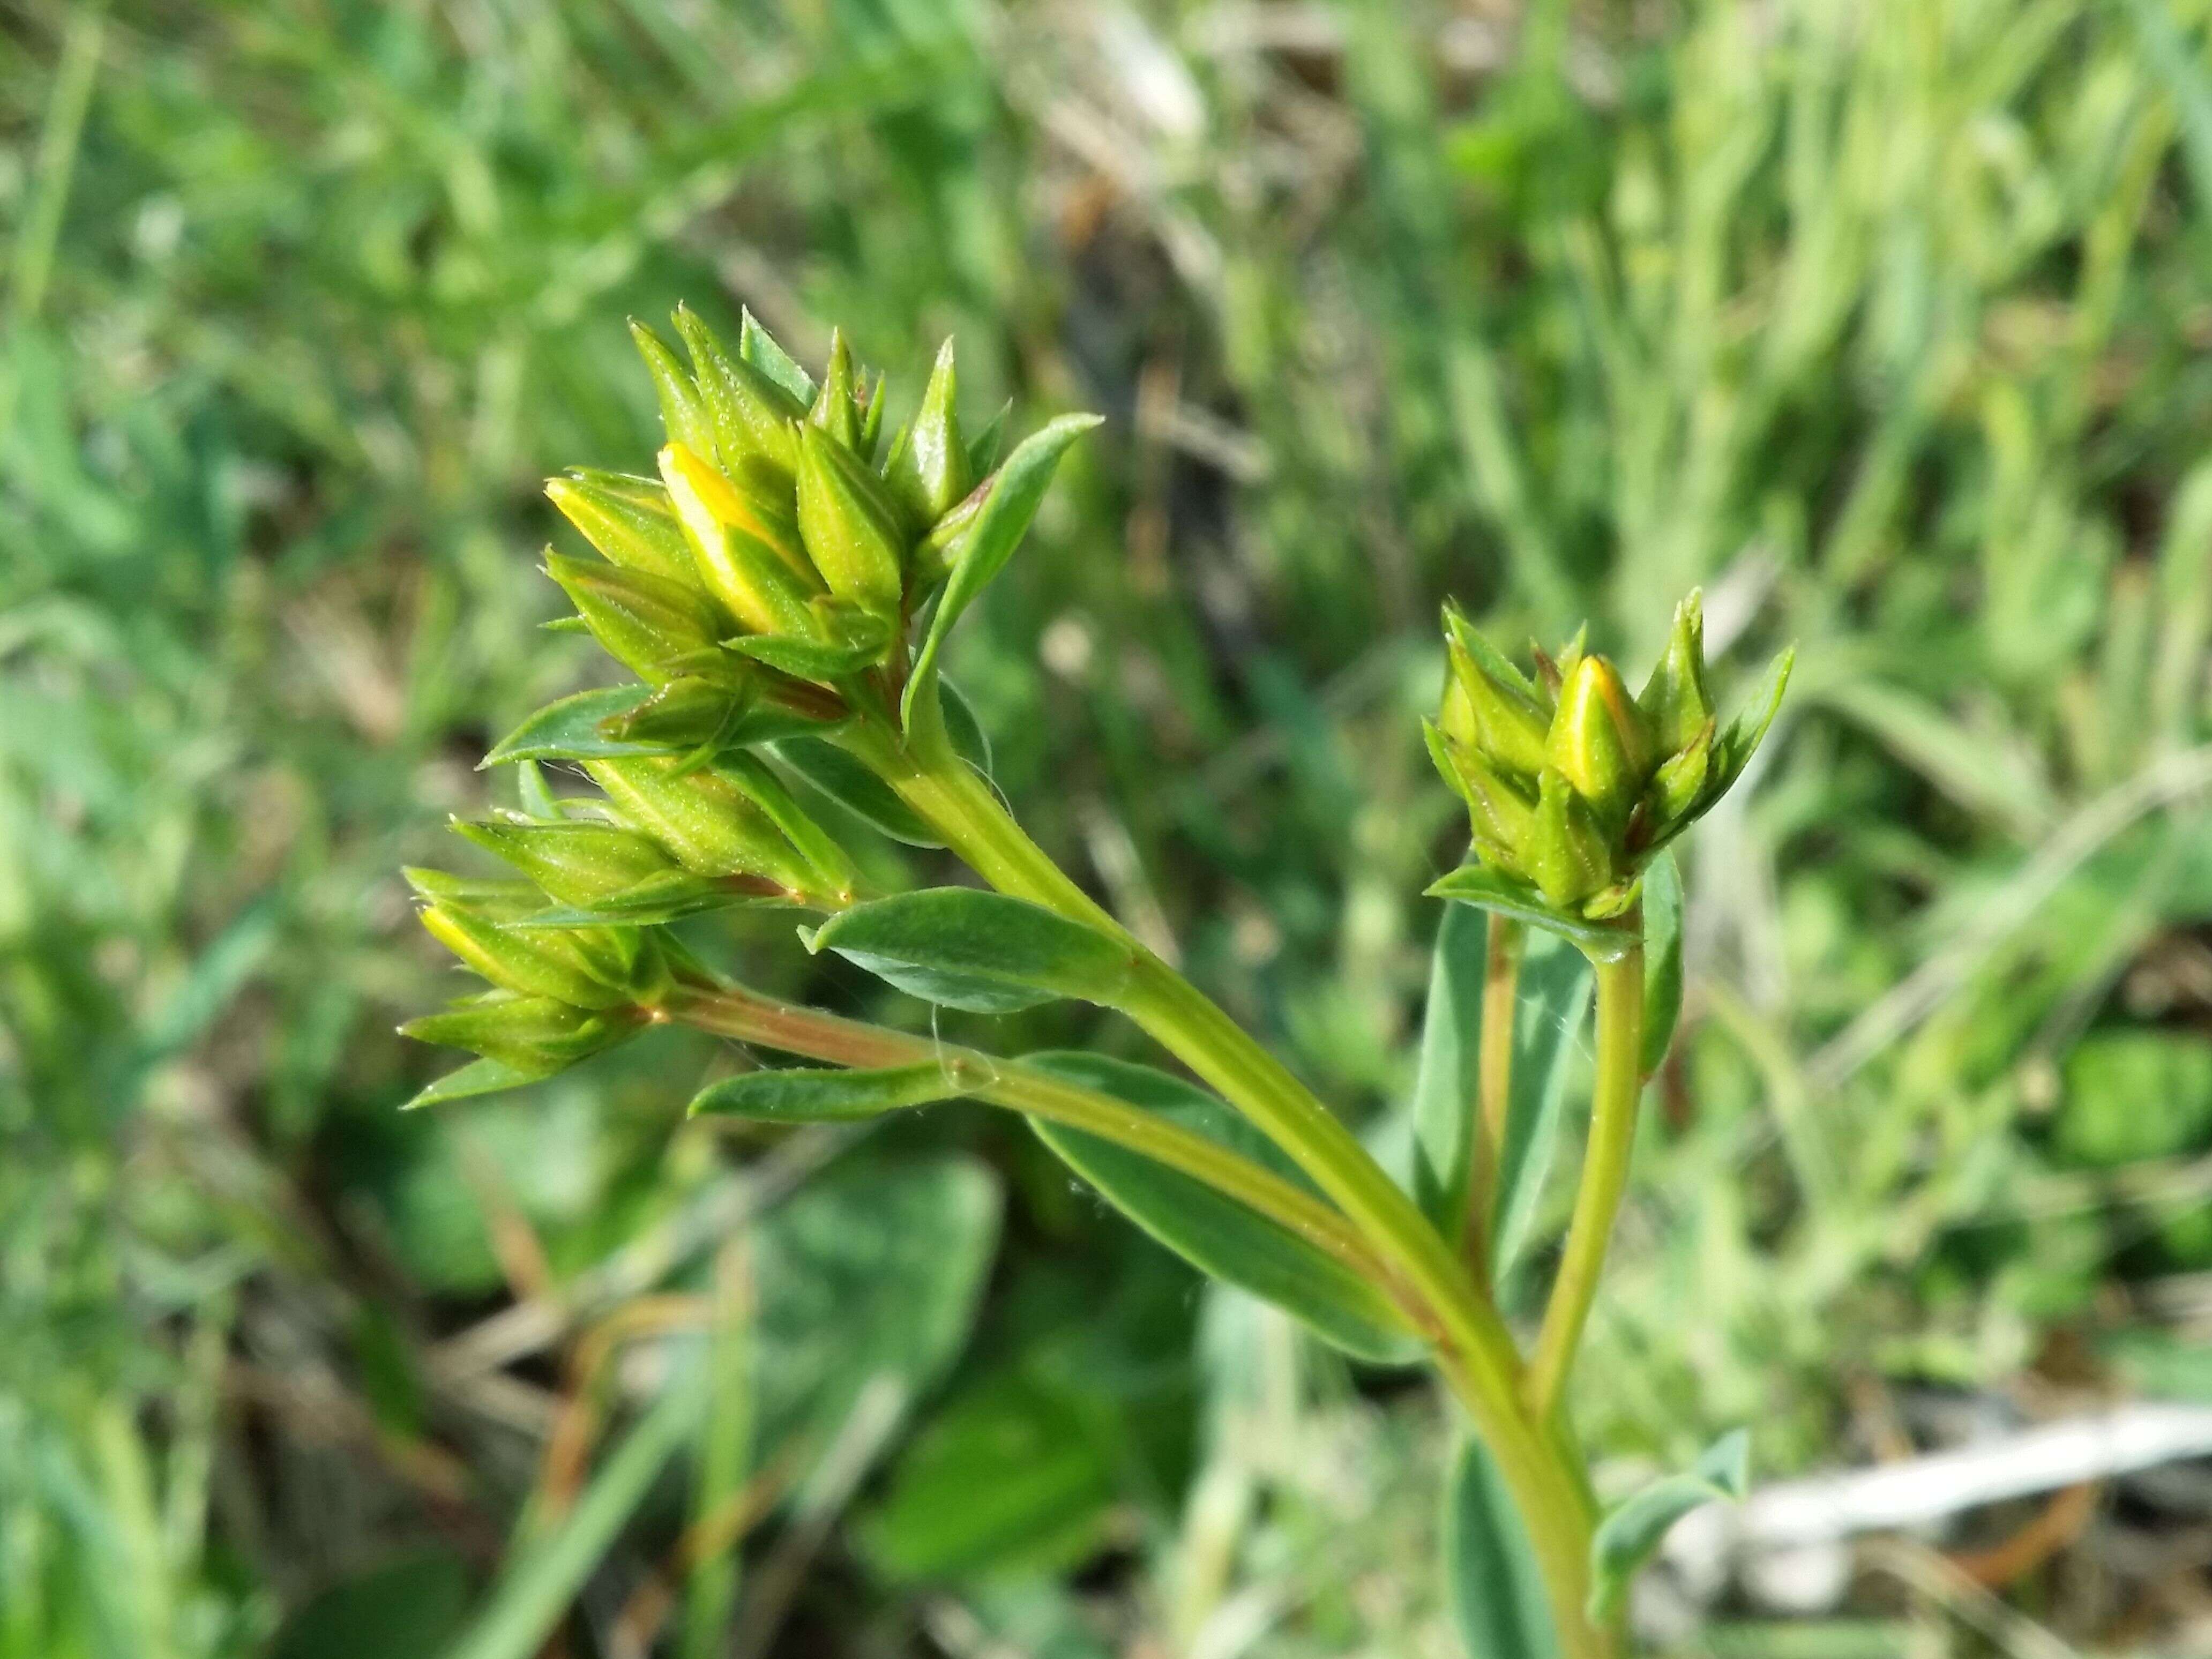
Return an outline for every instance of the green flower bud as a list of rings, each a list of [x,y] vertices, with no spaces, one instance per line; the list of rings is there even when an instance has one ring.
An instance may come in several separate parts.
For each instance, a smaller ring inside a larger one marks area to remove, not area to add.
[[[648,879],[677,870],[677,865],[653,839],[631,830],[586,819],[551,823],[455,821],[455,830],[518,869],[552,898],[563,904],[589,908]]]
[[[1600,655],[1579,655],[1570,667],[1564,666],[1559,704],[1548,736],[1547,758],[1604,822],[1617,829],[1624,823],[1650,776],[1654,763],[1650,728],[1609,660]]]
[[[580,470],[565,477],[547,480],[544,492],[564,516],[609,562],[689,586],[697,580],[689,545],[675,518],[665,486],[657,481]]]
[[[1523,853],[1535,830],[1536,796],[1486,763],[1479,753],[1437,732],[1439,744],[1451,779],[1469,808],[1471,838],[1483,862],[1526,880],[1531,878]]]
[[[615,930],[534,928],[525,926],[507,927],[464,907],[433,904],[419,915],[424,927],[467,966],[498,987],[530,995],[551,998],[587,1009],[629,1005],[638,998],[604,975],[609,964],[599,953],[610,941],[586,936],[611,934]]]
[[[650,328],[633,319],[629,325],[632,337],[645,362],[658,396],[666,434],[671,443],[680,443],[705,456],[715,453],[715,431],[698,386],[683,368],[671,350]]]
[[[1610,840],[1587,801],[1559,769],[1548,767],[1541,773],[1534,824],[1521,850],[1527,874],[1552,904],[1562,907],[1579,902],[1610,885],[1614,878],[1614,864]]]
[[[1454,610],[1447,612],[1449,673],[1439,720],[1445,733],[1455,743],[1485,756],[1494,767],[1524,778],[1534,778],[1547,763],[1547,716],[1527,681],[1486,643]]]
[[[1659,752],[1665,756],[1681,753],[1714,718],[1714,708],[1705,686],[1701,592],[1694,590],[1677,606],[1667,647],[1638,700],[1655,733]]]
[[[740,476],[763,462],[766,475],[787,483],[798,459],[794,423],[807,412],[783,387],[743,356],[730,356],[696,313],[680,305],[675,314],[675,325],[692,358],[700,396],[715,443],[710,450],[680,438],[699,455],[719,454],[726,471]]]
[[[877,477],[848,446],[818,425],[805,428],[798,477],[798,503],[800,532],[813,564],[833,592],[880,615],[896,616],[902,599],[905,556],[908,542],[899,507]]]
[[[841,331],[833,330],[830,357],[824,379],[805,417],[806,423],[830,434],[849,449],[858,452],[862,445],[863,406],[858,394],[855,373],[848,342]]]
[[[656,683],[672,677],[664,664],[717,648],[722,630],[712,606],[696,588],[637,569],[564,557],[547,550],[544,569],[571,599],[594,637],[611,654],[644,679]]]
[[[466,1049],[538,1078],[551,1076],[575,1062],[622,1042],[641,1028],[648,1016],[635,1009],[586,1010],[555,999],[499,991],[452,1004],[445,1011],[408,1022],[399,1028],[401,1034],[421,1042]]]
[[[956,412],[957,385],[953,343],[949,337],[941,348],[917,415],[896,443],[886,468],[885,483],[919,523],[933,526],[966,497],[975,483]]]
[[[713,766],[689,769],[673,758],[650,757],[586,761],[584,768],[629,823],[648,836],[687,870],[707,877],[758,876],[791,891],[805,891],[814,886],[814,874],[768,812],[726,771]]]
[[[677,442],[659,452],[660,469],[703,584],[748,630],[763,634],[805,633],[811,626],[810,600],[823,592],[819,578],[802,551],[775,538],[778,529],[720,473],[684,445]]]
[[[402,872],[428,907],[422,917],[425,927],[469,966],[495,983],[527,994],[550,995],[592,1007],[653,1002],[665,991],[670,972],[655,935],[636,927],[534,927],[519,925],[544,908],[544,896],[532,882],[513,880],[486,881],[412,866]]]

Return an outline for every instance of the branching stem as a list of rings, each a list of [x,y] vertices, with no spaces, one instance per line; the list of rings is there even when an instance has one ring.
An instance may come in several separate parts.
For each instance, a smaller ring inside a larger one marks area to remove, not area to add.
[[[871,1068],[936,1064],[970,1097],[1072,1127],[1130,1149],[1200,1181],[1282,1225],[1372,1282],[1382,1282],[1376,1255],[1338,1213],[1308,1193],[1219,1143],[1109,1095],[981,1051],[915,1036],[769,998],[738,987],[681,986],[658,1010],[665,1018],[721,1036],[849,1067]]]
[[[1019,828],[985,781],[952,751],[933,718],[902,741],[882,728],[850,730],[842,738],[992,886],[1109,933],[1129,946],[1133,968],[1119,1009],[1223,1096],[1289,1155],[1346,1216],[1389,1271],[1384,1285],[1404,1285],[1418,1299],[1435,1334],[1438,1369],[1474,1422],[1515,1496],[1546,1584],[1564,1659],[1611,1659],[1613,1638],[1586,1613],[1593,1516],[1584,1488],[1560,1455],[1558,1442],[1522,1405],[1521,1359],[1504,1322],[1458,1256],[1340,1120],[1256,1041],[1083,892]]]

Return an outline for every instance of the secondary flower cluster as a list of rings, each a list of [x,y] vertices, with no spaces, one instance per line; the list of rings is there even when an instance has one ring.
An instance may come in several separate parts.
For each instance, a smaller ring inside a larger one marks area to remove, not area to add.
[[[1485,641],[1454,607],[1444,612],[1450,670],[1438,717],[1425,728],[1437,769],[1468,805],[1474,853],[1492,871],[1530,887],[1551,909],[1594,920],[1621,915],[1635,902],[1642,867],[1733,785],[1771,724],[1789,673],[1790,653],[1779,656],[1747,711],[1723,730],[1706,687],[1701,597],[1693,592],[1676,610],[1668,647],[1641,693],[1632,696],[1612,660],[1586,650],[1580,636],[1555,658],[1536,647],[1533,678]]]
[[[854,863],[793,794],[793,777],[840,797],[854,769],[825,744],[858,720],[889,721],[915,662],[908,635],[916,611],[976,543],[979,521],[990,517],[988,559],[1000,562],[1023,531],[1058,452],[1081,423],[1064,422],[1017,452],[1013,509],[995,466],[1003,415],[972,441],[961,430],[951,343],[941,349],[915,416],[884,443],[884,380],[859,372],[840,334],[819,385],[748,316],[733,354],[686,307],[674,316],[689,367],[649,328],[632,329],[659,395],[666,435],[653,478],[581,469],[549,482],[546,494],[601,558],[545,552],[545,569],[577,607],[568,625],[587,630],[640,684],[568,697],[532,717],[490,757],[520,765],[525,807],[453,826],[522,878],[493,882],[410,870],[427,928],[495,988],[403,1028],[410,1036],[473,1050],[481,1059],[425,1093],[436,1100],[544,1077],[636,1032],[678,978],[700,974],[660,923],[734,904],[767,902],[836,912],[860,896]],[[601,792],[592,798],[556,798],[538,762],[579,766]]]

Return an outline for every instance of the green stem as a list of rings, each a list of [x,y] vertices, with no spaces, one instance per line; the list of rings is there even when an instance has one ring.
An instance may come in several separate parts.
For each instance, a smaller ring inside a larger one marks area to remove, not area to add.
[[[1529,1366],[1526,1389],[1529,1408],[1540,1421],[1549,1419],[1557,1407],[1591,1306],[1628,1174],[1641,1090],[1641,1051],[1644,1019],[1644,958],[1640,944],[1616,960],[1595,963],[1597,1041],[1588,1152],[1562,1259]]]
[[[682,986],[655,1011],[660,1016],[708,1032],[850,1067],[873,1068],[939,1064],[961,1079],[973,1097],[1108,1139],[1182,1172],[1233,1198],[1330,1255],[1372,1283],[1382,1279],[1376,1255],[1334,1211],[1294,1185],[1211,1139],[1111,1096],[981,1051],[911,1036],[757,994],[740,988]]]
[[[1133,969],[1119,1009],[1203,1079],[1288,1154],[1350,1219],[1386,1267],[1385,1286],[1409,1290],[1422,1310],[1441,1372],[1491,1449],[1526,1522],[1559,1632],[1563,1659],[1609,1659],[1611,1638],[1586,1614],[1592,1514],[1573,1473],[1565,1467],[1553,1438],[1522,1409],[1520,1357],[1503,1322],[1442,1237],[1341,1122],[1267,1050],[1085,894],[1018,827],[990,787],[933,732],[915,732],[903,745],[879,729],[849,732],[844,740],[992,886],[1109,933],[1130,947]]]
[[[1509,1124],[1517,988],[1525,937],[1524,925],[1493,912],[1487,916],[1486,966],[1480,1010],[1477,1097],[1473,1107],[1470,1188],[1463,1249],[1478,1283],[1488,1281],[1489,1243],[1494,1225],[1498,1183]]]

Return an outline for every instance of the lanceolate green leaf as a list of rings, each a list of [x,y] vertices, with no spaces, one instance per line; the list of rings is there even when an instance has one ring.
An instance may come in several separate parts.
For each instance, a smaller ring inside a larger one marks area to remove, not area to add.
[[[636,684],[577,693],[538,708],[497,744],[479,765],[483,767],[525,760],[608,758],[658,752],[653,745],[609,738],[599,729],[602,721],[631,713],[653,694],[653,687]]]
[[[1592,921],[1548,904],[1534,887],[1472,861],[1449,872],[1426,889],[1428,896],[1456,901],[1503,915],[1571,940],[1585,952],[1601,960],[1616,959],[1633,945],[1633,937],[1626,929],[1602,921]]]
[[[1359,1358],[1383,1364],[1412,1363],[1421,1346],[1388,1299],[1344,1264],[1280,1225],[1200,1182],[1114,1143],[1056,1124],[1031,1120],[1038,1136],[1137,1225],[1201,1270],[1278,1304],[1332,1343]],[[1080,1052],[1030,1055],[1026,1063],[1084,1086],[1101,1091],[1222,1143],[1304,1188],[1309,1184],[1273,1144],[1224,1104],[1190,1084],[1151,1068]]]
[[[689,1113],[732,1115],[770,1121],[795,1122],[854,1120],[953,1097],[963,1091],[960,1079],[945,1066],[927,1063],[910,1066],[858,1070],[787,1067],[760,1070],[725,1079],[702,1091],[690,1103]]]
[[[1505,1130],[1500,1152],[1492,1249],[1493,1279],[1503,1286],[1534,1232],[1545,1183],[1558,1150],[1569,1078],[1590,1001],[1591,970],[1581,953],[1556,939],[1537,936],[1528,940],[1515,1015],[1515,1054]]]
[[[412,1109],[514,1088],[543,1079],[556,1068],[535,1069],[518,1066],[499,1060],[481,1057],[433,1081],[404,1103],[404,1109]]]
[[[954,623],[1007,562],[1036,514],[1061,456],[1076,438],[1101,422],[1098,416],[1076,415],[1060,416],[1021,443],[983,488],[987,492],[981,507],[950,551],[951,573],[915,662],[905,694],[902,720],[911,720],[913,700],[934,679],[938,657]]]
[[[1592,1544],[1591,1618],[1601,1623],[1612,1619],[1623,1603],[1633,1576],[1653,1554],[1675,1522],[1692,1510],[1715,1500],[1741,1500],[1748,1490],[1749,1443],[1747,1431],[1738,1428],[1717,1441],[1688,1472],[1666,1477],[1636,1492],[1607,1514],[1596,1530]]]
[[[1467,1659],[1559,1659],[1559,1641],[1547,1609],[1543,1583],[1528,1536],[1499,1471],[1478,1439],[1464,1438],[1446,1487],[1443,1533],[1443,1565],[1450,1606]]]
[[[889,836],[910,845],[935,848],[944,842],[897,794],[860,761],[834,744],[814,737],[784,739],[775,745],[775,753],[809,784]]]
[[[1443,1237],[1457,1241],[1465,1232],[1474,1141],[1474,1104],[1478,1089],[1482,989],[1486,976],[1488,928],[1485,913],[1471,906],[1449,903],[1444,907],[1433,952],[1413,1105],[1415,1197],[1424,1212]]]
[[[1666,1056],[1680,1012],[1683,994],[1683,894],[1679,870],[1672,853],[1662,851],[1646,869],[1644,879],[1643,908],[1645,944],[1645,989],[1642,1068],[1646,1076],[1656,1071]]]
[[[1113,1006],[1126,988],[1133,959],[1127,945],[1025,901],[972,889],[939,888],[904,894],[861,905],[832,918],[807,939],[811,950],[831,949],[911,994],[945,1006],[983,1012],[1010,1012],[1061,996]]]

